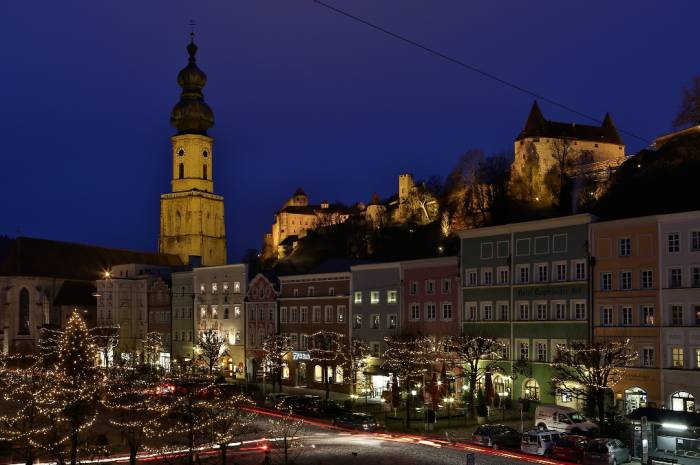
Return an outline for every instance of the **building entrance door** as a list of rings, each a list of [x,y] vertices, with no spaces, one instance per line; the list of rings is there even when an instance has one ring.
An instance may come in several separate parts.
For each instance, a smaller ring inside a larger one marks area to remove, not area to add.
[[[627,414],[634,410],[641,407],[645,407],[647,404],[647,392],[639,387],[633,387],[625,390],[624,396],[625,398],[625,410]]]
[[[306,363],[302,362],[297,364],[297,385],[300,386],[306,386],[307,382],[307,374],[306,372],[307,368]]]

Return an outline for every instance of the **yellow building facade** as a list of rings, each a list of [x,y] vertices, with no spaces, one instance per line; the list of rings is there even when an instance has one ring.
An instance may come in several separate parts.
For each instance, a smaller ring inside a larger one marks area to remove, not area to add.
[[[187,48],[189,55],[189,64],[178,73],[178,83],[182,89],[181,99],[172,110],[170,122],[179,132],[171,138],[172,148],[172,192],[161,195],[161,211],[159,249],[161,253],[178,254],[186,263],[191,255],[200,257],[202,265],[209,266],[226,264],[226,237],[224,215],[224,197],[213,193],[213,139],[207,135],[207,131],[214,123],[213,111],[204,101],[202,91],[207,79],[205,73],[197,67],[195,57],[197,47],[192,40]]]

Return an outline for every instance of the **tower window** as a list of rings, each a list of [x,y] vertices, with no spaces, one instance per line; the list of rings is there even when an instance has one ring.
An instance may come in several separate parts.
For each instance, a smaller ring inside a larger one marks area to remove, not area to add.
[[[185,152],[183,148],[180,148],[177,153],[180,156],[184,156]]]
[[[209,151],[205,150],[203,152],[203,157],[206,157],[204,158],[208,157],[208,152]]]
[[[184,177],[184,165],[185,164],[181,163],[179,165],[179,179],[183,179]]]
[[[205,163],[203,166],[203,179],[207,180],[207,166]]]

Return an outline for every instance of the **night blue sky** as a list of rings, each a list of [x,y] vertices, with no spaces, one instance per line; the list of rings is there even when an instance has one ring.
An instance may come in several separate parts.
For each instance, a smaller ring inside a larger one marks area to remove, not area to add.
[[[215,112],[214,191],[225,196],[230,261],[239,259],[246,248],[259,247],[276,211],[298,186],[303,186],[312,200],[368,201],[374,191],[385,197],[395,192],[397,174],[412,171],[417,178],[447,174],[462,152],[476,146],[492,152],[510,149],[533,99],[333,13],[307,0],[73,2],[4,1],[0,6],[4,43],[0,50],[2,160],[0,234],[23,235],[146,250],[157,249],[160,194],[168,191],[171,171],[169,112],[180,96],[175,74],[185,65],[189,18],[197,22],[198,64],[210,76],[204,95]],[[335,5],[588,114],[603,116],[609,110],[618,126],[650,139],[668,130],[679,103],[681,90],[700,70],[696,47],[700,1],[492,1],[326,0]],[[547,119],[586,121],[543,103],[542,109]],[[630,153],[645,145],[623,134]]]

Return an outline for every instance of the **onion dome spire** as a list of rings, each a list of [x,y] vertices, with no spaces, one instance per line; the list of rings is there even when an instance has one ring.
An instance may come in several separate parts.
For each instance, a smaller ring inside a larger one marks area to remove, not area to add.
[[[190,35],[190,43],[186,46],[189,56],[187,66],[178,73],[177,80],[182,90],[180,99],[171,112],[170,123],[178,130],[178,134],[201,134],[206,135],[206,131],[214,124],[214,118],[212,110],[204,101],[202,90],[206,83],[208,77],[196,64],[195,56],[198,48],[194,42],[194,31]]]

